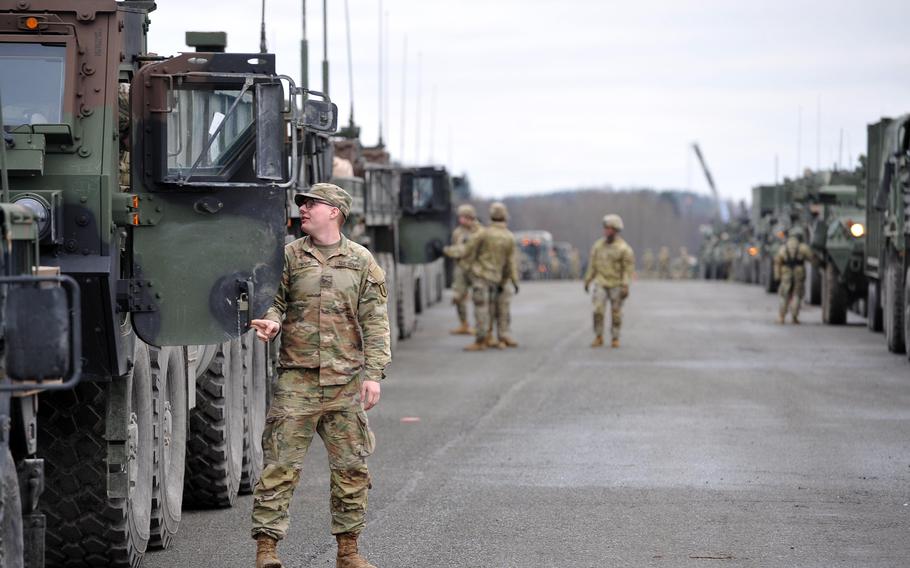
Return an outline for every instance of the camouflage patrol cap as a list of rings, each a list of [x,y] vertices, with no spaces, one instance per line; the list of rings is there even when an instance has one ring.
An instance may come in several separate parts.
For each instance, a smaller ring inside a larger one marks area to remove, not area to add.
[[[504,203],[500,202],[494,202],[490,204],[489,215],[492,221],[506,221],[508,218],[508,212],[506,207]]]
[[[349,216],[352,204],[352,197],[343,189],[336,185],[328,183],[317,183],[312,185],[308,191],[296,194],[294,200],[298,207],[302,205],[304,199],[311,198],[323,201],[339,209],[346,218]]]
[[[463,216],[468,217],[474,219],[477,217],[475,208],[470,204],[461,204],[457,209],[457,216]]]
[[[613,214],[607,214],[603,219],[603,224],[605,228],[612,228],[618,231],[622,231],[624,227],[622,219],[619,215]]]

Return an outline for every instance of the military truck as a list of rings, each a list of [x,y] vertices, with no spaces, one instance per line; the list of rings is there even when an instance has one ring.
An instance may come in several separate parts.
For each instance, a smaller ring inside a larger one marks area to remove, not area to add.
[[[815,224],[811,229],[811,245],[817,257],[821,282],[820,303],[822,307],[822,321],[829,324],[845,324],[848,310],[852,308],[861,315],[865,315],[865,301],[867,294],[867,282],[863,269],[863,258],[865,246],[865,213],[862,187],[864,173],[859,169],[857,172],[830,172],[826,184],[818,189],[817,198],[820,209]]]
[[[895,118],[885,118],[868,126],[865,196],[866,227],[864,271],[868,279],[867,294],[867,322],[871,330],[884,330],[888,350],[897,353],[909,353],[910,297],[908,293],[908,235],[910,231],[910,220],[907,215],[906,205],[910,191],[910,114]]]
[[[0,432],[0,556],[3,566],[22,567],[24,558],[39,560],[43,538],[44,516],[35,509],[42,491],[44,462],[38,453],[36,434],[36,415],[39,395],[52,390],[68,389],[77,385],[81,376],[81,321],[79,288],[74,280],[52,268],[39,266],[38,243],[42,229],[46,230],[48,219],[39,217],[27,205],[10,203],[6,156],[8,141],[5,136],[0,143],[0,177],[3,181],[0,199],[0,338],[0,422],[5,426]]]
[[[552,267],[551,256],[553,249],[553,238],[551,232],[540,230],[526,230],[513,232],[519,251],[519,272],[521,280],[542,280],[551,278]]]
[[[199,506],[230,507],[239,491],[249,491],[259,475],[270,362],[266,348],[249,333],[249,321],[270,306],[282,271],[288,189],[306,180],[315,160],[306,132],[334,130],[336,109],[330,102],[312,97],[276,72],[273,54],[223,54],[224,34],[198,34],[188,37],[198,51],[168,58],[149,55],[144,47],[153,1],[30,0],[0,9],[0,72],[2,93],[11,203],[31,209],[39,227],[38,261],[75,280],[80,296],[77,344],[81,342],[81,382],[75,389],[42,391],[28,452],[13,452],[18,468],[30,471],[29,487],[44,487],[44,495],[29,493],[29,545],[24,555],[29,566],[61,565],[138,566],[147,547],[165,547],[178,530],[184,500]],[[28,463],[43,458],[44,472]]]
[[[389,155],[382,147],[364,147],[357,138],[338,138],[334,143],[336,157],[351,162],[350,175],[333,177],[331,181],[346,189],[353,197],[352,211],[344,230],[349,237],[370,249],[380,266],[385,270],[390,289],[397,291],[388,299],[393,341],[410,337],[417,328],[418,315],[430,306],[441,301],[447,280],[446,265],[442,250],[449,239],[453,228],[453,179],[442,166],[407,167],[392,163]]]

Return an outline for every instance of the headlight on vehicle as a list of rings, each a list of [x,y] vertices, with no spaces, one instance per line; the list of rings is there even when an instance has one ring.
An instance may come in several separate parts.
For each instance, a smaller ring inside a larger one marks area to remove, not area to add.
[[[28,209],[33,212],[37,224],[39,239],[43,239],[50,233],[51,227],[51,214],[50,205],[41,198],[34,195],[24,195],[17,198],[13,198],[12,202]]]
[[[856,238],[863,237],[865,233],[865,229],[863,223],[852,223],[849,227],[850,233]]]

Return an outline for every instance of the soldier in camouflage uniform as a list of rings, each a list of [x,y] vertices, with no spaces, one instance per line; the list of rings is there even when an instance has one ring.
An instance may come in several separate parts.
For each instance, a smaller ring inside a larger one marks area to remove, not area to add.
[[[612,347],[619,347],[620,331],[622,320],[622,305],[629,294],[629,286],[635,269],[635,257],[632,249],[619,234],[623,229],[623,221],[618,215],[609,214],[604,217],[604,237],[595,242],[590,253],[587,271],[584,280],[584,289],[588,293],[591,282],[595,283],[593,294],[595,339],[590,347],[601,347],[604,343],[603,337],[604,331],[606,304],[609,299],[611,306],[611,327]]]
[[[671,260],[669,248],[665,246],[662,246],[659,251],[657,260],[658,278],[661,279],[671,279],[671,270],[670,266]]]
[[[805,290],[805,261],[816,262],[811,248],[806,244],[801,242],[802,232],[799,228],[791,228],[788,234],[788,239],[784,246],[779,249],[774,259],[774,277],[780,281],[779,289],[780,301],[778,323],[784,324],[789,307],[794,325],[800,323],[798,317]]]
[[[649,249],[645,249],[644,254],[642,259],[643,265],[643,276],[647,278],[653,278],[655,273],[655,263],[656,259],[652,249],[648,248]]]
[[[357,552],[357,539],[364,527],[368,488],[371,480],[366,461],[375,446],[365,412],[378,402],[384,370],[390,361],[390,340],[385,275],[368,250],[344,237],[339,230],[350,210],[352,199],[343,189],[331,184],[320,183],[294,198],[300,208],[301,228],[307,235],[285,246],[285,266],[279,290],[264,318],[252,321],[261,339],[270,339],[282,332],[278,379],[263,435],[264,469],[255,490],[251,533],[257,541],[257,568],[276,568],[283,566],[276,556],[276,543],[286,535],[289,524],[288,509],[310,441],[318,434],[327,448],[331,472],[331,495],[332,531],[338,542],[337,568],[375,568]]]
[[[451,245],[444,248],[445,255],[456,259],[453,286],[453,303],[456,307],[460,323],[459,327],[450,332],[456,335],[470,335],[475,332],[470,328],[468,321],[468,296],[470,289],[470,283],[468,279],[468,273],[469,267],[463,258],[465,247],[469,239],[475,235],[482,228],[477,219],[476,211],[471,204],[463,204],[457,209],[458,225],[453,232]]]
[[[465,265],[469,267],[469,275],[475,309],[476,329],[475,342],[464,349],[468,351],[484,351],[489,345],[501,348],[519,346],[511,337],[510,328],[510,307],[513,290],[516,295],[519,290],[518,280],[517,247],[513,234],[507,228],[508,211],[503,203],[495,202],[490,205],[490,226],[483,229],[467,242],[463,258]],[[494,321],[498,332],[498,341],[493,340],[492,334]],[[511,282],[512,290],[507,288]]]

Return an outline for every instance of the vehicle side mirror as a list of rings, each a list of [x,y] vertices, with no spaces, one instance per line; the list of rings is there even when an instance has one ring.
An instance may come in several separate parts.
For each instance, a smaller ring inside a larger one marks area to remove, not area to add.
[[[284,179],[285,151],[284,145],[285,141],[284,112],[285,101],[283,88],[281,83],[257,83],[256,91],[256,174],[259,179],[280,181]]]
[[[332,133],[337,130],[337,105],[329,101],[324,101],[311,99],[307,99],[305,103],[304,112],[304,124],[307,129],[321,132]]]

